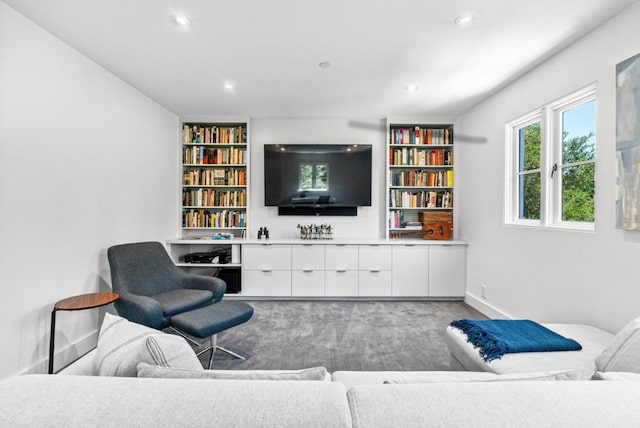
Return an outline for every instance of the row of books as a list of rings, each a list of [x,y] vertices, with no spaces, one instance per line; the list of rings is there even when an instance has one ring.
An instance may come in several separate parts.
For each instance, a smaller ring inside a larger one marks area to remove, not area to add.
[[[414,148],[402,147],[404,148],[390,148],[389,153],[389,161],[390,165],[399,166],[403,166],[407,165],[412,166],[453,166],[453,152],[447,149],[425,150]]]
[[[452,133],[450,129],[444,128],[446,129],[422,128],[416,125],[413,129],[409,128],[397,128],[391,129],[391,144],[410,144],[433,145],[448,145],[452,144]]]
[[[453,208],[453,199],[451,191],[419,191],[415,192],[398,190],[392,189],[390,192],[390,207],[395,208]]]
[[[183,163],[186,164],[196,165],[219,164],[224,164],[239,165],[246,164],[246,150],[241,148],[210,149],[202,146],[196,147],[183,147]]]
[[[390,178],[390,186],[399,186],[434,187],[438,186],[445,187],[453,187],[453,170],[440,171],[432,172],[420,170],[415,170],[413,171],[408,170],[404,171],[392,171]]]
[[[211,125],[183,124],[183,143],[188,144],[246,144],[247,140],[246,126],[241,125],[230,127],[222,127]]]
[[[183,212],[182,219],[183,227],[196,228],[217,228],[246,227],[246,213],[241,211],[231,211],[227,210],[217,211],[213,211],[204,209],[194,210],[193,209]]]
[[[192,207],[227,207],[231,206],[236,207],[242,207],[246,206],[246,194],[245,190],[232,190],[222,191],[215,189],[206,189],[201,188],[197,189],[187,189],[183,190],[183,206]]]
[[[246,171],[242,169],[227,168],[223,169],[213,168],[215,169],[208,169],[186,170],[183,173],[183,184],[186,185],[196,186],[200,185],[207,186],[217,185],[224,186],[246,186]]]

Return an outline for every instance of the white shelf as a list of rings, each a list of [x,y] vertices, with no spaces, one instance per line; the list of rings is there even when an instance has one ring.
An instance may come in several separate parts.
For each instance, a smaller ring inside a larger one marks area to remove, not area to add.
[[[218,264],[210,263],[190,263],[178,262],[174,264],[179,267],[202,268],[218,268],[233,267],[240,268],[242,265],[238,263],[227,263],[223,264],[217,263]],[[211,241],[212,243],[215,241]]]

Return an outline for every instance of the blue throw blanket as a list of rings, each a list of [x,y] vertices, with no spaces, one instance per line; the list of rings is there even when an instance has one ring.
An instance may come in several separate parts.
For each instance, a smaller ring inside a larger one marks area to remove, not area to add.
[[[478,320],[462,319],[451,322],[451,326],[459,329],[467,335],[468,341],[478,348],[481,356],[486,363],[496,359],[500,359],[505,353],[563,351],[582,350],[581,345],[574,340],[566,338],[533,321],[527,320]]]

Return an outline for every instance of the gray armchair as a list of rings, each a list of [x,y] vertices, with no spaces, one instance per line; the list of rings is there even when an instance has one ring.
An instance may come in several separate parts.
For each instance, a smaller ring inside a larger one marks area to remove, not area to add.
[[[158,329],[169,327],[172,316],[210,305],[221,300],[227,285],[218,278],[187,274],[175,266],[162,244],[158,242],[140,242],[113,246],[108,249],[108,257],[111,274],[113,291],[121,296],[114,304],[119,315],[131,321]]]

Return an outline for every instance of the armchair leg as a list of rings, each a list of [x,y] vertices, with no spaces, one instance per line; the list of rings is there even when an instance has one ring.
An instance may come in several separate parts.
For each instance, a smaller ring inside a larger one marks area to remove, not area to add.
[[[215,351],[219,349],[221,351],[237,359],[246,360],[246,357],[218,345],[217,344],[217,334],[213,334],[215,335],[210,336],[210,344],[200,351],[196,353],[196,356],[199,357],[208,351],[211,351],[208,368],[211,369],[214,357]],[[199,347],[203,345],[196,341],[188,335],[179,330],[172,326],[169,327],[169,328],[195,346]]]

